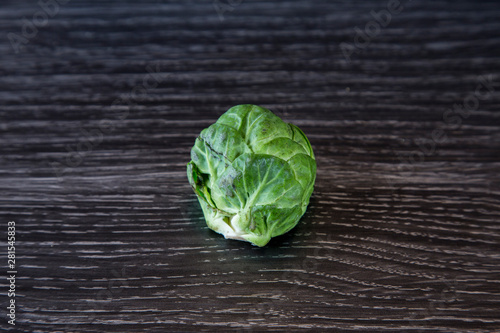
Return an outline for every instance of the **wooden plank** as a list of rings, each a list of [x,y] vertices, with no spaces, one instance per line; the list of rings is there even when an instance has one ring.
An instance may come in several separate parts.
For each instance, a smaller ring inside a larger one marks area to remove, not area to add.
[[[6,308],[11,298],[2,291],[0,328],[18,332],[256,331],[441,332],[492,332],[500,329],[500,252],[498,244],[500,240],[500,72],[499,5],[494,1],[452,3],[444,1],[401,2],[401,12],[391,14],[391,21],[347,59],[341,46],[356,43],[356,29],[376,22],[371,14],[387,10],[388,2],[264,1],[233,3],[220,19],[213,2],[95,2],[80,0],[57,5],[58,11],[31,36],[21,30],[43,9],[35,2],[4,2],[0,8],[0,25],[2,29],[0,68],[0,197],[2,273],[7,275],[7,221],[16,222],[16,326],[9,325]],[[318,162],[317,183],[308,210],[297,228],[262,248],[227,240],[206,228],[201,210],[186,178],[185,169],[195,137],[234,104],[259,103],[304,130],[312,143]],[[7,33],[24,37],[27,42],[16,54]],[[454,111],[454,105],[471,107],[470,111]],[[8,292],[9,284],[3,280],[1,289]]]

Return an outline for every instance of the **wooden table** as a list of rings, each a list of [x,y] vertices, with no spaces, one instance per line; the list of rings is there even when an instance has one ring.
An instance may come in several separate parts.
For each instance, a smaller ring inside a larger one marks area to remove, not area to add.
[[[500,331],[500,20],[500,4],[496,1],[379,1],[375,2],[291,1],[101,1],[37,1],[3,1],[0,10],[0,65],[1,155],[0,194],[2,273],[16,280],[2,278],[0,329],[15,332],[174,332],[223,331],[466,332]],[[184,171],[195,137],[231,106],[245,103],[260,104],[303,129],[312,143],[318,162],[317,183],[308,209],[297,228],[262,248],[226,239],[208,229]],[[8,268],[8,221],[15,223],[15,266]],[[8,323],[9,304],[15,300],[15,326]],[[16,297],[7,295],[13,281]]]

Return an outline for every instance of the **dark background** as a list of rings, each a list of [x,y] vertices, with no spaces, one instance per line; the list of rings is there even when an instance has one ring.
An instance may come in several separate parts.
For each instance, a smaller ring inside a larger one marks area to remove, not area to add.
[[[496,1],[402,1],[391,14],[391,1],[106,1],[52,1],[48,8],[35,1],[2,1],[0,8],[0,175],[1,275],[7,272],[7,221],[16,222],[16,329],[7,323],[8,283],[1,277],[0,328],[23,332],[127,332],[210,331],[485,332],[500,331],[500,155],[500,4]],[[261,248],[226,239],[206,228],[201,210],[187,180],[184,169],[196,136],[234,104],[257,103],[298,126],[309,136],[318,161],[317,183],[307,212],[296,229]]]

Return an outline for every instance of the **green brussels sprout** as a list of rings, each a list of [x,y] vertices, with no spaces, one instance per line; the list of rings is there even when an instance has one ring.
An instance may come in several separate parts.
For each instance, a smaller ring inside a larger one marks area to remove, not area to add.
[[[261,247],[266,245],[271,238],[286,233],[296,225],[306,210],[313,190],[316,174],[316,163],[311,145],[304,133],[295,125],[286,123],[267,109],[254,105],[239,105],[231,108],[213,124],[201,132],[191,151],[191,160],[187,165],[188,180],[197,196],[209,228],[225,236],[225,238],[246,241]]]

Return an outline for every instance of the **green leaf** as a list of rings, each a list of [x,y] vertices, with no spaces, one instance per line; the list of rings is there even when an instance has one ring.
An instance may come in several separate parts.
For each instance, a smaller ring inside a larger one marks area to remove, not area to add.
[[[245,239],[251,236],[272,237],[273,230],[270,226],[276,224],[275,217],[269,210],[267,218],[258,218],[252,215],[256,207],[273,207],[273,210],[286,208],[287,209],[299,207],[300,211],[303,194],[303,189],[300,183],[295,179],[295,175],[288,163],[281,159],[270,155],[256,154],[243,154],[232,163],[220,176],[212,191],[212,198],[216,206],[221,210],[238,216],[232,225],[236,234]]]
[[[288,160],[288,163],[295,174],[295,178],[299,181],[302,186],[304,190],[307,190],[310,186],[314,184],[316,172],[316,161],[309,156],[305,154],[297,154]]]
[[[292,140],[293,140],[302,146],[310,157],[314,160],[314,154],[310,143],[306,136],[301,129],[292,124],[288,124],[293,132],[292,136]]]
[[[278,137],[269,141],[266,143],[259,146],[258,149],[254,149],[255,152],[261,154],[269,154],[284,160],[287,161],[291,158],[297,154],[306,154],[306,152],[302,146],[289,138],[282,137]]]
[[[235,129],[244,137],[247,144],[253,151],[258,151],[259,147],[263,144],[278,137],[286,137],[291,138],[293,134],[291,128],[278,117],[267,109],[254,105],[241,105],[230,108],[224,115],[221,116],[217,122],[230,126]]]

